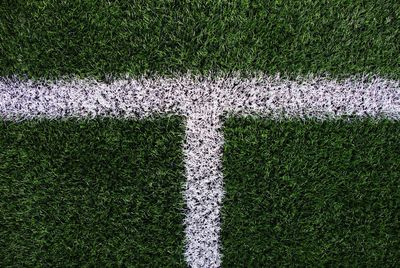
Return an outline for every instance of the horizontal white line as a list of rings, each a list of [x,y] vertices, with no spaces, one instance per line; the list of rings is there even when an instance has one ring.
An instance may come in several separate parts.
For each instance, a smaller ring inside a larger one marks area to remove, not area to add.
[[[340,116],[377,117],[382,117],[394,119],[400,119],[400,86],[399,81],[395,81],[378,78],[370,78],[369,80],[356,78],[351,78],[341,81],[324,79],[316,77],[305,79],[300,79],[296,81],[285,80],[269,77],[265,77],[260,80],[258,79],[248,80],[242,83],[238,83],[235,87],[230,86],[230,100],[227,106],[228,111],[234,113],[254,113],[274,118],[285,117],[298,117],[305,118],[309,117],[323,119]]]
[[[334,116],[358,116],[383,117],[395,119],[400,119],[400,90],[399,81],[387,80],[380,78],[350,78],[343,81],[339,81],[316,77],[291,81],[277,77],[261,76],[249,79],[242,79],[238,77],[213,78],[207,77],[192,77],[188,76],[172,78],[133,79],[118,80],[108,84],[91,80],[78,80],[47,82],[22,81],[7,79],[0,79],[0,116],[7,119],[19,118],[26,119],[37,117],[55,118],[68,116],[79,117],[109,116],[128,117],[141,117],[156,113],[175,113],[187,115],[196,107],[211,105],[219,112],[248,114],[255,113],[272,117],[305,117],[328,118]]]

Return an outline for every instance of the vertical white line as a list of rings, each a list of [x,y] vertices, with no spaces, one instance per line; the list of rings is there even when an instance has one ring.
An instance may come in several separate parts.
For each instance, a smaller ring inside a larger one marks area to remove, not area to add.
[[[186,182],[185,196],[187,207],[187,211],[185,223],[186,239],[186,246],[185,257],[190,267],[221,267],[220,240],[220,211],[223,194],[223,185],[222,164],[223,136],[221,132],[222,122],[219,114],[216,109],[202,108],[189,114],[187,118],[184,152],[185,156]]]

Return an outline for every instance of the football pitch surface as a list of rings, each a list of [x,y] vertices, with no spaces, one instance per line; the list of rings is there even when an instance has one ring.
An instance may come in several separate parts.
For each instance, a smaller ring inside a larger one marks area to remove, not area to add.
[[[8,1],[0,4],[0,267],[56,266],[187,267],[346,266],[394,267],[400,265],[400,91],[400,4],[393,0],[349,1],[161,1]]]
[[[268,265],[287,266],[294,264],[301,266],[389,266],[399,258],[398,221],[400,162],[400,124],[387,121],[376,122],[367,120],[349,122],[343,121],[328,121],[324,122],[306,121],[276,121],[248,118],[232,118],[225,124],[224,175],[226,194],[223,205],[222,241],[223,251],[223,262],[227,267],[236,266],[246,266],[257,267]]]
[[[89,80],[41,82],[4,79],[0,85],[2,125],[1,160],[2,209],[5,216],[3,254],[8,264],[35,265],[40,264],[125,265],[178,266],[187,263],[191,266],[239,266],[288,265],[295,262],[301,265],[367,265],[390,264],[398,258],[398,224],[400,153],[398,116],[400,110],[398,82],[376,78],[340,81],[317,78],[299,81],[267,77],[242,78],[238,77],[209,78],[184,76],[175,78],[117,80],[110,84]]]
[[[1,246],[2,266],[29,266],[44,265],[55,266],[82,265],[97,266],[147,264],[153,266],[183,266],[183,197],[181,193],[184,181],[181,144],[183,135],[183,130],[180,118],[168,118],[136,121],[112,120],[107,119],[78,121],[74,120],[56,120],[28,121],[21,123],[1,122],[0,165],[1,204],[2,214]]]

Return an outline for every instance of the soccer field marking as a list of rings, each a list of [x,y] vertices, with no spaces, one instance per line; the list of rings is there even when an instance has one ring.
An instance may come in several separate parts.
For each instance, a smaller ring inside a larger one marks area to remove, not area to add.
[[[224,141],[221,130],[224,116],[253,114],[277,119],[298,117],[324,119],[345,116],[400,119],[400,82],[378,78],[351,78],[339,81],[315,77],[293,81],[276,77],[262,76],[246,79],[231,77],[220,78],[180,76],[175,78],[162,78],[117,80],[108,84],[89,80],[76,80],[48,82],[21,81],[14,79],[0,79],[0,117],[7,120],[22,120],[38,118],[49,118],[53,119],[67,117],[92,118],[98,116],[130,118],[141,118],[159,114],[172,113],[186,117],[186,130],[184,147],[186,183],[184,194],[187,206],[185,223],[186,241],[185,257],[190,267],[217,267],[221,266],[220,212],[223,196],[222,157]]]
[[[223,195],[222,164],[223,136],[220,130],[222,123],[218,114],[204,108],[188,117],[186,123],[185,144],[184,148],[186,176],[187,180],[185,191],[185,198],[188,210],[185,221],[186,230],[187,248],[185,254],[187,261],[194,267],[216,267],[220,266],[219,234],[220,232],[220,209]]]

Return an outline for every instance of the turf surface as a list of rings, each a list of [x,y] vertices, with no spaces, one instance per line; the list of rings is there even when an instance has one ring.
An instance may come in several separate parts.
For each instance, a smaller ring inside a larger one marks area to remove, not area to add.
[[[102,79],[107,75],[157,73],[166,75],[176,72],[206,73],[210,71],[244,71],[248,72],[261,71],[270,74],[279,72],[287,74],[328,73],[338,76],[360,73],[372,73],[400,78],[400,2],[396,0],[382,0],[252,1],[248,0],[234,1],[219,1],[197,0],[184,1],[164,0],[160,1],[92,0],[55,1],[50,0],[2,0],[0,6],[0,76],[18,75],[32,78],[55,77],[74,74],[81,77],[92,76]]]
[[[183,130],[180,117],[170,117],[135,121],[105,119],[80,121],[75,120],[12,122],[0,121],[0,262],[2,267],[49,266],[53,267],[68,266],[128,266],[175,267],[184,266],[183,251],[184,236],[182,223],[184,217],[182,192],[184,180],[182,157],[182,146]]]
[[[284,121],[280,122],[254,118],[231,118],[225,123],[224,180],[226,195],[223,202],[222,243],[223,249],[223,263],[225,267],[307,266],[382,267],[397,267],[400,262],[400,122],[357,120],[350,123],[340,120],[323,122],[309,121]]]

